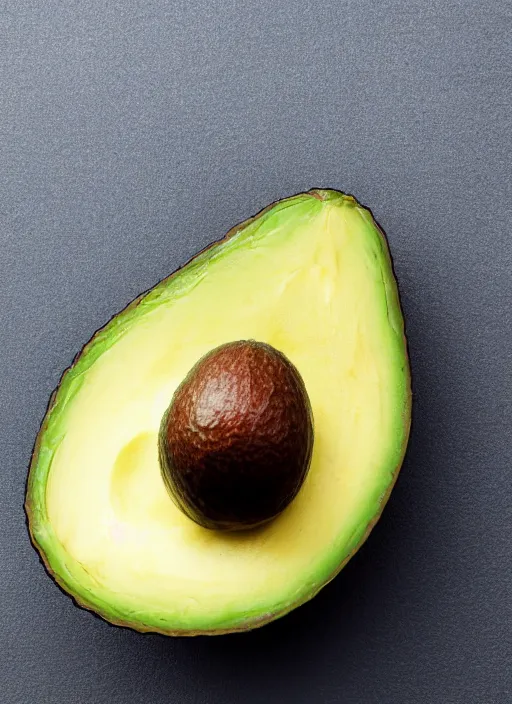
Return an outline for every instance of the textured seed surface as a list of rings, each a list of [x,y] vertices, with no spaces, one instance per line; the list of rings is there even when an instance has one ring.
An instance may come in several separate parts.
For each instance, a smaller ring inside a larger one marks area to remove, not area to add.
[[[160,438],[160,454],[163,476],[174,500],[191,518],[205,527],[230,530],[252,527],[271,519],[286,507],[298,492],[309,468],[313,442],[313,422],[310,404],[304,384],[297,370],[284,355],[269,345],[251,340],[229,343],[213,350],[199,361],[178,388],[162,423]]]

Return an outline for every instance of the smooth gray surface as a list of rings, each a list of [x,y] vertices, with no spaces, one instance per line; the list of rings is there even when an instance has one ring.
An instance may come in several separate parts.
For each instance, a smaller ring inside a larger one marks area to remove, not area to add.
[[[512,701],[511,413],[512,281],[510,34],[512,29],[510,2],[404,0],[244,3],[233,0],[18,2],[0,2],[0,355],[2,370],[0,377],[0,700],[9,704],[161,704],[245,704],[279,702],[381,704],[506,704]],[[110,316],[213,239],[272,200],[314,186],[330,186],[352,191],[371,208],[388,233],[403,297],[414,377],[415,407],[413,432],[403,473],[378,529],[343,574],[310,604],[261,631],[216,639],[174,640],[117,629],[74,607],[48,578],[28,542],[23,511],[24,482],[32,444],[50,393],[75,353]]]

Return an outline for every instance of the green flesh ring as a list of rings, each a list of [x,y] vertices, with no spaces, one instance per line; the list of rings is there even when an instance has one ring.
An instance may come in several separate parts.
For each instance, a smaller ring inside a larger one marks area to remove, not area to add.
[[[64,375],[52,397],[36,441],[29,474],[25,504],[31,538],[53,579],[81,605],[114,624],[170,635],[220,634],[256,628],[285,614],[310,599],[339,572],[364,541],[380,515],[396,479],[406,449],[411,417],[410,374],[401,308],[386,239],[370,213],[352,197],[333,190],[315,190],[278,201],[237,227],[133,302],[93,336]],[[226,342],[246,339],[264,341],[284,353],[300,372],[311,400],[316,433],[310,472],[296,498],[275,520],[256,530],[224,534],[199,527],[179,511],[168,496],[159,468],[157,436],[162,417],[174,392],[192,366],[210,350]]]

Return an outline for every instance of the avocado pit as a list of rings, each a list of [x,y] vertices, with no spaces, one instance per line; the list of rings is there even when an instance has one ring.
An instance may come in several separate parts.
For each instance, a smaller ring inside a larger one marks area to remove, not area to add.
[[[314,432],[311,406],[304,383],[298,371],[285,355],[266,343],[249,340],[228,343],[214,349],[198,361],[178,388],[162,420],[159,436],[159,455],[162,474],[171,498],[193,521],[207,528],[221,530],[241,530],[261,525],[278,515],[296,496],[307,474],[311,460]]]

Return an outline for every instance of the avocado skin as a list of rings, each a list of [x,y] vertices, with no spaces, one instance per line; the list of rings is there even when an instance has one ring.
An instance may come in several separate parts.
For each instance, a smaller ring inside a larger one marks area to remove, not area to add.
[[[210,529],[229,531],[253,528],[273,519],[293,500],[303,483],[311,461],[313,442],[313,419],[311,406],[304,383],[298,371],[284,355],[269,344],[249,340],[228,343],[212,350],[199,360],[176,391],[162,421],[159,436],[159,456],[163,479],[173,500],[183,512],[198,524]]]
[[[244,622],[231,627],[203,628],[160,628],[154,625],[146,626],[135,618],[119,617],[106,608],[91,602],[73,590],[67,583],[51,566],[50,561],[38,539],[37,531],[42,512],[37,501],[36,482],[36,472],[41,456],[43,439],[49,425],[51,415],[58,403],[58,395],[68,375],[73,372],[80,359],[95,348],[102,339],[112,320],[122,314],[132,316],[142,307],[146,296],[154,287],[168,285],[184,268],[209,258],[209,251],[224,244],[247,227],[261,218],[276,207],[308,196],[323,201],[331,200],[341,197],[358,204],[355,198],[335,189],[315,188],[271,203],[255,215],[236,225],[221,238],[210,243],[155,286],[143,292],[117,313],[102,327],[97,330],[91,338],[75,356],[72,363],[62,374],[58,384],[51,395],[33,447],[26,484],[24,508],[30,540],[45,570],[65,595],[80,607],[113,626],[127,628],[143,633],[154,633],[174,637],[214,636],[249,631],[263,626],[286,615],[313,598],[338,575],[365,542],[380,518],[395,485],[405,456],[411,427],[412,405],[412,396],[410,366],[406,334],[403,333],[405,367],[407,390],[402,412],[403,433],[400,453],[386,490],[381,496],[379,509],[368,523],[365,530],[357,544],[322,582],[315,585],[299,599],[281,608],[256,616],[248,616]],[[393,264],[385,232],[375,219],[370,208],[363,206],[371,217],[380,236],[384,254],[393,273]]]

